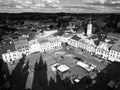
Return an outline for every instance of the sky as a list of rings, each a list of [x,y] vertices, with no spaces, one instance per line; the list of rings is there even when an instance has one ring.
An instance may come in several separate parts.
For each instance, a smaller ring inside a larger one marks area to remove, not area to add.
[[[120,0],[0,0],[0,13],[4,13],[2,12],[9,13],[13,13],[30,12],[44,12],[42,13],[46,12],[53,13],[60,12],[77,13],[120,13]]]

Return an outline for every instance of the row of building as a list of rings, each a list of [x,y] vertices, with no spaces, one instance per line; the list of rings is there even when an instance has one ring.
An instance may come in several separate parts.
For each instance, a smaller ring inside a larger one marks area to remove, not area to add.
[[[17,49],[16,51],[12,51],[12,53],[9,49],[7,52],[8,53],[3,53],[2,55],[2,59],[6,62],[8,62],[20,59],[21,57],[22,59],[22,54],[29,55],[36,52],[44,52],[54,49],[60,48],[61,46],[61,40],[60,39],[56,37],[51,37],[53,38],[49,38],[47,42],[39,43],[37,40],[37,39],[30,41],[29,44],[25,44],[25,45],[18,48]]]
[[[106,39],[103,41],[99,41],[98,38],[94,39],[92,37],[88,38],[81,39],[83,38],[77,36],[77,35],[75,36],[74,36],[70,39],[68,40],[68,44],[74,47],[79,48],[83,51],[84,51],[90,54],[90,55],[94,55],[105,60],[115,61],[120,62],[120,40],[116,41],[110,39]]]
[[[67,34],[65,34],[61,36],[55,36],[57,37],[53,36],[47,38],[49,39],[44,42],[38,42],[38,40],[37,39],[29,41],[30,42],[22,42],[25,44],[22,48],[21,43],[18,42],[14,44],[19,47],[16,47],[16,50],[18,51],[9,52],[2,54],[3,59],[5,62],[9,62],[11,60],[15,60],[19,58],[24,54],[28,55],[35,52],[45,52],[56,48],[61,47],[61,43],[67,43],[72,46],[78,48],[82,49],[81,50],[86,52],[90,54],[90,55],[94,55],[100,58],[102,58],[106,60],[115,61],[120,62],[120,41],[117,36],[117,40],[114,38],[116,38],[115,36],[110,34],[111,35],[108,35],[107,39],[103,40],[105,41],[100,41],[98,40],[98,36],[94,36],[94,35],[89,37],[85,36],[81,34],[82,35],[78,34],[76,35],[70,34],[72,35],[65,33]],[[49,34],[54,33],[57,31],[53,31]]]

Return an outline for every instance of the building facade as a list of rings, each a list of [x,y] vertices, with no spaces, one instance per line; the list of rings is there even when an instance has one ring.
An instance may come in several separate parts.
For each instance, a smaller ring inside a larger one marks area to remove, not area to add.
[[[4,61],[8,63],[12,61],[18,60],[18,59],[22,58],[22,53],[18,51],[13,51],[15,52],[10,52],[2,54],[2,57]]]
[[[73,38],[68,39],[68,42],[67,43],[72,46],[78,48],[80,46],[79,41],[81,38],[75,35],[76,36],[71,37]]]
[[[108,60],[113,61],[120,62],[120,40],[118,41],[112,46],[110,51]]]

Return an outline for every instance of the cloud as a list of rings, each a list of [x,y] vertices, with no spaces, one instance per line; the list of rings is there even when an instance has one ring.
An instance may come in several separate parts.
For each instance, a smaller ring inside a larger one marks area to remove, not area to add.
[[[110,3],[113,4],[119,3],[120,5],[120,0],[111,0]]]
[[[0,12],[5,11],[11,11],[13,10],[15,12],[21,11],[21,12],[25,11],[29,11],[36,12],[34,11],[43,12],[50,12],[48,11],[53,12],[75,12],[79,13],[84,12],[88,13],[91,12],[96,13],[94,12],[99,13],[116,12],[120,12],[120,0],[0,0]]]
[[[98,3],[103,4],[107,2],[109,0],[84,0],[85,3]]]
[[[16,4],[16,8],[20,9],[24,7],[17,5]]]
[[[2,0],[1,2],[7,3],[8,7],[10,4],[11,3],[15,3],[13,4],[23,7],[21,6],[28,7],[42,7],[46,5],[51,5],[52,7],[52,3],[54,7],[56,3],[57,4],[59,3],[59,0]],[[57,6],[57,5],[56,5],[56,6]]]
[[[59,3],[59,0],[40,0],[47,3]]]

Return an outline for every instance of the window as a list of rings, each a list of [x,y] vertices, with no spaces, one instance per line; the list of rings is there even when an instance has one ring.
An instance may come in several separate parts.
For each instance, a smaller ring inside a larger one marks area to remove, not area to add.
[[[107,52],[103,53],[106,54],[106,53]]]
[[[116,54],[119,55],[119,52]]]
[[[113,53],[113,51],[110,52]]]
[[[112,56],[115,57],[115,55]]]
[[[116,53],[114,50],[114,55]]]
[[[118,59],[118,55],[116,58]]]
[[[113,54],[109,55],[112,56],[112,55]]]

